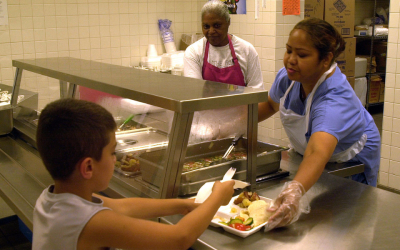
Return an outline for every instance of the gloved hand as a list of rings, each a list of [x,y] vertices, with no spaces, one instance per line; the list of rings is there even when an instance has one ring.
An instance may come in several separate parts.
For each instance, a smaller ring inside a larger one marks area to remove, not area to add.
[[[265,228],[265,232],[277,227],[282,227],[288,225],[297,221],[300,216],[302,212],[305,213],[310,213],[310,207],[308,201],[299,202],[304,194],[305,194],[305,190],[303,186],[300,182],[296,181],[292,181],[290,182],[286,182],[281,192],[275,201],[273,205],[267,211],[274,213],[269,219],[266,227]]]

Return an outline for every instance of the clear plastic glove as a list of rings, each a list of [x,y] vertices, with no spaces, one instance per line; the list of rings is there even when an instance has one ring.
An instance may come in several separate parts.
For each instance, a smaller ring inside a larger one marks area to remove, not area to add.
[[[269,231],[274,228],[281,227],[288,225],[297,221],[301,214],[302,213],[309,213],[310,209],[309,202],[303,199],[301,199],[305,193],[305,189],[301,183],[297,181],[293,181],[289,182],[286,182],[281,192],[275,201],[273,205],[267,211],[274,213],[269,219],[266,227],[265,228],[265,232]]]

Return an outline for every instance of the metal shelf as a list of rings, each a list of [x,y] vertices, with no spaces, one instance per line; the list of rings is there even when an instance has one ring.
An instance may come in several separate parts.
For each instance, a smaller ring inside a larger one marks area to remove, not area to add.
[[[374,75],[385,76],[386,76],[386,72],[377,72],[373,73],[367,73],[366,76],[369,77]]]
[[[383,102],[378,102],[376,103],[368,103],[367,105],[371,107],[372,106],[377,106],[382,105],[385,103]]]
[[[382,36],[355,36],[357,39],[362,40],[384,40],[388,39],[388,35],[384,35]]]

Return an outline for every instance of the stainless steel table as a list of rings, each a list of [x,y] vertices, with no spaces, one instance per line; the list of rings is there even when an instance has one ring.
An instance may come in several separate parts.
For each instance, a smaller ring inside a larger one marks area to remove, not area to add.
[[[348,179],[330,174],[325,171],[315,185],[307,192],[306,197],[310,200],[311,210],[310,214],[303,214],[297,222],[284,228],[278,228],[266,233],[260,231],[246,238],[242,238],[227,232],[220,228],[209,227],[201,236],[193,247],[193,249],[294,249],[323,249],[348,250],[363,249],[400,249],[400,217],[398,213],[400,209],[400,195],[373,187],[358,183]],[[280,192],[284,182],[291,180],[297,171],[299,156],[290,157],[286,154],[282,159],[281,168],[290,171],[291,175],[287,178],[259,184],[257,192],[262,196],[274,199]],[[182,216],[170,216],[161,219],[165,223],[176,224]]]

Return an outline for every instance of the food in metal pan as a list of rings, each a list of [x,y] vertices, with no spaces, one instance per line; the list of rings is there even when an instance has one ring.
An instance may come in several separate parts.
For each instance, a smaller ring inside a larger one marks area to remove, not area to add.
[[[254,201],[261,200],[256,192],[249,192],[245,191],[241,193],[240,193],[238,197],[234,200],[234,204],[240,206],[238,207],[244,208],[249,207]]]
[[[132,153],[131,153],[124,155],[121,160],[117,161],[116,160],[115,166],[123,171],[128,172],[139,172],[140,170],[140,163],[138,159],[136,159]]]
[[[231,152],[233,153],[229,154],[226,160],[222,159],[223,155],[223,154],[215,156],[199,159],[195,161],[191,161],[185,162],[183,168],[183,172],[185,172],[198,169],[220,163],[223,161],[230,161],[242,159],[246,159],[247,155],[246,152]]]

